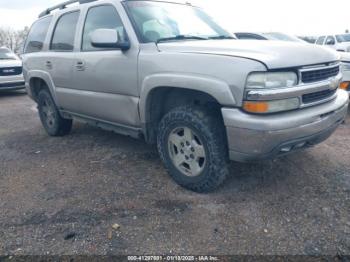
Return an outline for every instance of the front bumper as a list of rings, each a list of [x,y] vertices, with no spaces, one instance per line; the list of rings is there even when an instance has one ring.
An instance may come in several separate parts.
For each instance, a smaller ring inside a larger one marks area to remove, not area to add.
[[[1,76],[0,79],[0,91],[15,90],[24,89],[25,87],[25,83],[23,75],[21,74],[22,75],[8,76]]]
[[[349,100],[348,94],[342,90],[338,90],[335,99],[329,102],[320,105],[294,111],[264,116],[248,114],[238,109],[232,109],[226,108],[222,109],[222,113],[227,132],[230,158],[231,160],[243,162],[276,157],[317,144],[327,139],[345,119],[347,112]]]

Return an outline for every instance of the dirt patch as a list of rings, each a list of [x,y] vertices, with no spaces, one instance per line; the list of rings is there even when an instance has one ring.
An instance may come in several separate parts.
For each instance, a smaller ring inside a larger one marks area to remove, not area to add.
[[[6,93],[0,96],[0,228],[0,255],[17,254],[27,255],[64,254],[68,255],[81,254],[109,255],[132,254],[208,254],[216,255],[255,254],[282,255],[286,254],[331,255],[350,255],[350,119],[326,142],[312,149],[279,159],[251,164],[232,163],[231,176],[217,192],[206,195],[200,195],[185,190],[175,184],[166,173],[158,157],[156,149],[140,140],[136,140],[77,123],[74,126],[72,134],[62,138],[51,138],[46,135],[34,110],[35,105],[23,94]],[[114,224],[120,225],[118,231],[109,232]]]

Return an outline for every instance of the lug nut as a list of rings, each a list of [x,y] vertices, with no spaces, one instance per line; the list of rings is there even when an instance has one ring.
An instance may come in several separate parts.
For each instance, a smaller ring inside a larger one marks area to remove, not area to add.
[[[195,150],[192,146],[191,148],[191,151],[194,152],[195,152]]]
[[[190,157],[192,159],[194,159],[195,158],[193,154],[191,154]]]
[[[181,152],[179,153],[184,154],[184,151],[182,150],[179,151]]]
[[[188,160],[189,160],[189,158],[186,154],[185,159]]]

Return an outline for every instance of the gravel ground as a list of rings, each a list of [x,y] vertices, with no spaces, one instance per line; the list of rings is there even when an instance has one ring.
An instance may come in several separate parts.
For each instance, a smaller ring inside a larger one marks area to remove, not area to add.
[[[75,124],[72,134],[63,138],[52,138],[47,136],[38,119],[34,104],[26,95],[19,93],[0,94],[0,255],[32,255],[59,254],[78,255],[191,254],[232,255],[237,254],[264,255],[350,255],[350,121],[340,127],[328,141],[310,150],[276,160],[250,164],[232,163],[232,173],[226,184],[216,192],[208,195],[195,194],[179,187],[169,178],[159,159],[155,148],[141,141],[118,135],[79,123]],[[118,224],[120,228],[112,229],[113,224]]]

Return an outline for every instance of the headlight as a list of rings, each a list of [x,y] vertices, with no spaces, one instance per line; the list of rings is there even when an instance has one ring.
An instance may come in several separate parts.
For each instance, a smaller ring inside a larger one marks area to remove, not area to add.
[[[247,88],[276,88],[291,87],[296,86],[298,82],[298,78],[295,72],[258,72],[256,73],[252,73],[248,76],[247,83]]]
[[[350,62],[342,62],[341,65],[342,70],[346,71],[350,71]]]

